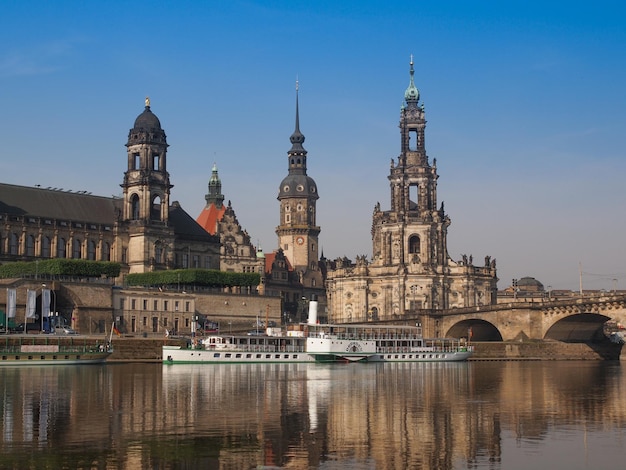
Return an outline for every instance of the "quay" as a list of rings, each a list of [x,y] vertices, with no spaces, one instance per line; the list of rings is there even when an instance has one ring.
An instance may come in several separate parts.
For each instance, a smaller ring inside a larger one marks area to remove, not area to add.
[[[567,343],[555,341],[529,341],[525,342],[472,342],[476,349],[469,361],[523,361],[530,360],[534,361],[547,360],[619,360],[622,355],[622,345],[615,344],[608,341],[596,343]],[[113,338],[113,354],[107,359],[107,363],[146,362],[162,362],[162,345],[186,345],[186,339],[141,338],[133,337]],[[626,352],[622,357],[626,361]]]

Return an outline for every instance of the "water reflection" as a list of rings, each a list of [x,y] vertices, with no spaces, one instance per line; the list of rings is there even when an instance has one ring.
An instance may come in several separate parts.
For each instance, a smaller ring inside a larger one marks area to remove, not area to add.
[[[0,368],[1,417],[0,468],[280,468],[371,469],[528,468],[532,463],[539,468],[604,468],[621,460],[626,439],[626,381],[619,364],[570,362],[518,363],[451,363],[447,364],[353,364],[181,365],[137,364],[104,366]]]

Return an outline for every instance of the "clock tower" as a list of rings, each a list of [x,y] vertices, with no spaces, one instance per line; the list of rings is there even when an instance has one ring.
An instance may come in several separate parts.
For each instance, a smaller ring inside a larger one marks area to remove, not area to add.
[[[319,197],[315,181],[307,175],[307,151],[302,147],[305,139],[299,128],[299,117],[298,86],[296,83],[296,106],[295,129],[290,138],[292,146],[288,153],[288,174],[281,182],[277,199],[280,203],[280,222],[276,230],[278,236],[279,244],[291,266],[300,279],[303,288],[323,288],[322,274],[318,265],[318,238],[320,231],[320,227],[316,225],[316,202]]]

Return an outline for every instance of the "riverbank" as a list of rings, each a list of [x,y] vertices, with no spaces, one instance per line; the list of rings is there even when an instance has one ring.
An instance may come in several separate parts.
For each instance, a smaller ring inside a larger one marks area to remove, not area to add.
[[[626,354],[621,346],[608,341],[599,343],[566,343],[555,341],[529,341],[527,342],[484,342],[474,343],[475,352],[469,361],[532,361],[555,360],[593,360],[597,361],[626,359]],[[151,338],[121,336],[113,338],[113,352],[106,363],[153,362],[162,362],[162,348],[163,344],[174,345],[185,345],[187,340],[183,338],[179,339]],[[33,344],[91,344],[102,343],[109,339],[98,336],[13,335],[12,335],[7,335],[2,340],[8,344],[15,342],[27,340]]]
[[[485,361],[504,360],[513,361],[536,360],[619,360],[622,350],[621,346],[609,342],[586,344],[588,343],[565,343],[553,341],[535,342],[492,342],[474,343],[475,352],[470,361]],[[186,340],[169,339],[122,338],[114,341],[114,352],[106,362],[112,363],[117,362],[158,362],[162,360],[161,348],[163,344],[174,345],[184,345]],[[622,356],[626,361],[626,353]]]

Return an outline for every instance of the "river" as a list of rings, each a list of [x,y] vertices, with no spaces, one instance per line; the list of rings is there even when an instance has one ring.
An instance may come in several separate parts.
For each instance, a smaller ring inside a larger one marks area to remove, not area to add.
[[[90,366],[3,367],[0,371],[1,414],[0,439],[0,469],[270,469],[279,468],[302,469],[569,469],[621,468],[626,454],[626,376],[620,362],[543,362],[491,362],[403,364],[188,365],[124,364]]]

